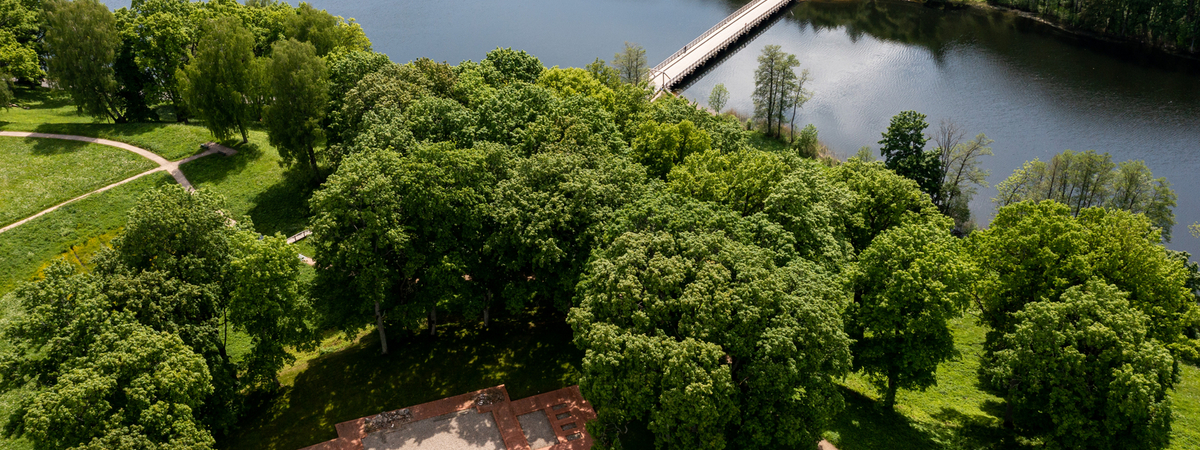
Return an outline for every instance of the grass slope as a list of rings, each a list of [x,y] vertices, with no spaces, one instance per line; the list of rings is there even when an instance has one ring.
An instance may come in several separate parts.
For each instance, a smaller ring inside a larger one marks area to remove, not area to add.
[[[109,240],[125,224],[127,211],[132,207],[143,192],[156,186],[175,182],[167,173],[155,173],[126,184],[70,204],[4,233],[0,233],[0,295],[9,292],[17,283],[28,280],[52,259],[66,253],[74,258],[79,251],[71,252],[78,247],[95,247],[107,235]],[[80,257],[86,263],[86,255]]]
[[[14,91],[21,108],[0,109],[0,130],[66,134],[103,138],[128,143],[156,153],[172,161],[181,159],[199,152],[201,143],[212,141],[212,136],[205,128],[195,125],[156,122],[152,123],[130,123],[118,124],[97,122],[93,118],[79,115],[63,94],[40,88],[21,88]]]
[[[155,163],[128,151],[106,146],[65,140],[5,137],[0,137],[0,166],[5,168],[0,174],[0,225],[8,225],[54,205],[155,167]]]
[[[244,427],[219,446],[228,449],[292,450],[336,438],[335,424],[340,422],[505,383],[511,398],[518,399],[575,384],[582,355],[571,343],[571,331],[560,314],[523,313],[517,316],[494,319],[486,331],[474,319],[439,325],[437,337],[428,337],[427,332],[416,336],[397,329],[389,330],[391,354],[381,357],[377,333],[365,332],[352,345],[334,340],[327,341],[324,349],[309,355],[281,374],[282,390],[277,396],[255,399],[243,422]]]
[[[305,229],[310,215],[306,202],[315,188],[313,180],[303,167],[284,168],[281,164],[281,160],[276,149],[268,144],[266,132],[251,131],[249,144],[234,145],[239,154],[229,157],[214,156],[199,159],[183,166],[182,170],[196,189],[208,189],[225,196],[231,213],[238,219],[247,215],[252,219],[256,230],[265,234],[282,233],[289,236]]]

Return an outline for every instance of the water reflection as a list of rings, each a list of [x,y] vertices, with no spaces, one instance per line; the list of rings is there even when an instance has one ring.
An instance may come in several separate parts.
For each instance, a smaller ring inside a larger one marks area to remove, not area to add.
[[[874,148],[891,115],[910,108],[928,114],[930,123],[953,117],[972,134],[982,132],[993,138],[996,155],[985,162],[994,185],[1027,160],[1046,158],[1065,149],[1108,151],[1118,160],[1144,159],[1157,176],[1166,176],[1180,195],[1173,247],[1200,254],[1200,240],[1190,237],[1184,226],[1200,219],[1200,203],[1191,193],[1200,191],[1200,88],[1200,65],[1195,61],[1079,38],[1044,24],[1011,14],[973,9],[943,11],[903,2],[805,2],[796,5],[786,16],[746,44],[746,48],[708,69],[683,95],[703,103],[714,84],[724,83],[731,93],[730,107],[749,113],[756,57],[764,45],[777,44],[799,57],[804,67],[812,71],[815,96],[796,123],[815,123],[824,142],[845,157],[864,145]],[[990,221],[994,189],[985,189],[971,205],[979,223]]]

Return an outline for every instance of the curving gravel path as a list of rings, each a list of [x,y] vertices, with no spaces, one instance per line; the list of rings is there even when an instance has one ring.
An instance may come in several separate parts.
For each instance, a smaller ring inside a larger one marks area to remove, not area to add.
[[[180,166],[199,158],[219,152],[229,154],[236,153],[231,149],[222,151],[225,147],[213,145],[207,150],[203,152],[178,161],[170,161],[150,151],[121,142],[104,139],[83,136],[11,131],[0,131],[0,136],[13,137],[25,137],[70,140],[104,145],[122,149],[135,153],[158,164],[158,167],[95,190],[53,206],[26,218],[0,228],[0,234],[68,204],[127,183],[149,174],[161,171],[167,171],[181,185],[190,191],[193,187],[181,170]]]

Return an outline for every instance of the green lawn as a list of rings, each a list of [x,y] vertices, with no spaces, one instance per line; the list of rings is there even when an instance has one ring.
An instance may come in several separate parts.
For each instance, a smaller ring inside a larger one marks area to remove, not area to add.
[[[267,134],[261,131],[251,131],[249,143],[235,146],[239,153],[228,158],[216,155],[196,160],[183,166],[183,172],[197,189],[209,189],[226,197],[230,211],[237,220],[248,214],[254,223],[257,231],[266,234],[282,233],[289,236],[306,228],[309,215],[307,201],[315,187],[309,174],[300,166],[289,168],[282,167],[278,152],[267,143]]]
[[[353,344],[330,339],[323,348],[280,375],[284,387],[279,395],[253,399],[242,429],[219,445],[224,449],[293,450],[334,438],[336,423],[505,383],[511,398],[518,399],[575,384],[582,355],[571,343],[571,332],[561,315],[531,313],[510,317],[495,318],[485,331],[475,319],[439,324],[436,339],[424,333],[416,336],[398,329],[389,330],[390,354],[381,357],[378,336],[375,332],[364,332]]]
[[[5,168],[0,174],[0,226],[10,224],[54,205],[104,186],[156,167],[155,163],[131,152],[107,146],[55,139],[0,137],[0,166]]]
[[[77,135],[103,138],[128,143],[156,153],[172,161],[184,158],[200,151],[199,145],[213,140],[211,134],[202,126],[159,122],[118,124],[99,122],[90,117],[79,115],[64,95],[41,88],[18,87],[14,92],[22,108],[0,109],[0,131],[23,131]]]
[[[66,254],[73,260],[80,252],[77,247],[95,247],[97,239],[108,235],[108,239],[125,224],[126,214],[143,192],[155,186],[175,182],[167,173],[155,173],[126,184],[70,204],[4,233],[0,233],[0,295],[9,292],[17,283],[30,279],[53,258]],[[79,259],[86,263],[87,255],[78,255]]]
[[[951,325],[962,358],[942,365],[938,371],[938,385],[921,392],[900,391],[895,414],[884,410],[879,394],[861,375],[853,374],[843,382],[847,408],[837,419],[833,429],[839,437],[838,448],[842,450],[907,449],[1022,449],[1035,447],[1030,443],[1024,442],[1002,427],[1003,404],[1000,399],[984,393],[975,387],[975,377],[986,329],[977,324],[973,316],[956,319]],[[1171,450],[1200,449],[1200,370],[1193,366],[1184,365],[1182,382],[1177,385],[1173,401],[1175,416]]]

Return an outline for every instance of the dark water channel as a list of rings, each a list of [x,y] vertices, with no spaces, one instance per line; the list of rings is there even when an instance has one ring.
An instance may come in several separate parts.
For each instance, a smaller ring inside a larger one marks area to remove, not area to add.
[[[1185,226],[1200,219],[1200,63],[1078,38],[1041,23],[1006,13],[973,9],[940,12],[911,2],[800,2],[759,33],[752,41],[696,78],[683,94],[704,104],[713,85],[724,83],[732,95],[728,106],[749,113],[756,57],[763,46],[774,43],[795,54],[810,72],[815,95],[796,122],[815,124],[824,143],[844,157],[865,145],[874,148],[891,115],[910,109],[927,114],[932,125],[944,118],[956,119],[971,135],[982,132],[992,139],[995,155],[985,161],[993,186],[1030,158],[1045,159],[1065,149],[1110,152],[1117,161],[1142,158],[1156,175],[1168,177],[1179,196],[1172,247],[1200,255],[1200,240],[1189,236]],[[625,40],[643,45],[653,66],[746,2],[710,0],[310,0],[313,5],[338,15],[357,18],[378,50],[400,63],[424,56],[451,63],[481,59],[490,48],[505,46],[528,50],[549,66],[582,66],[599,56],[610,60]],[[994,188],[983,189],[971,206],[978,222],[985,225],[992,216]],[[128,1],[106,0],[111,7],[126,6]]]

